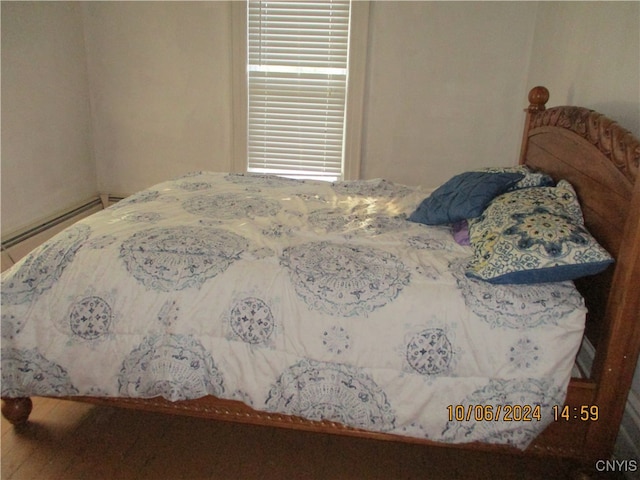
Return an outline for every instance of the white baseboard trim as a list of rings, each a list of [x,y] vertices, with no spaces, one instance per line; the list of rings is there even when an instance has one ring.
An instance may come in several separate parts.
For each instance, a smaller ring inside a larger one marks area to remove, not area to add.
[[[80,204],[74,206],[64,211],[43,219],[30,226],[8,235],[2,238],[2,248],[5,250],[9,248],[33,237],[71,219],[82,215],[86,212],[95,210],[96,207],[100,205],[100,199],[93,196],[92,198]]]
[[[77,221],[103,209],[102,203],[99,198],[94,198],[78,206],[73,207],[61,213],[43,220],[40,222],[22,230],[9,235],[7,238],[3,238],[0,245],[2,253],[2,259],[1,270],[4,271],[12,266],[31,251],[64,229]]]

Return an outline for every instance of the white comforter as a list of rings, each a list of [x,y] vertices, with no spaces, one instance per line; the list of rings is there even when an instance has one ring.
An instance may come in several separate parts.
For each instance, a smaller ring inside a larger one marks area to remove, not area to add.
[[[585,314],[582,300],[571,283],[524,286],[495,286],[466,278],[463,268],[472,251],[455,243],[448,228],[413,224],[405,219],[428,192],[380,180],[333,184],[249,175],[198,173],[154,186],[80,222],[49,241],[2,276],[2,396],[67,395],[162,397],[174,400],[210,395],[240,400],[257,409],[336,421],[356,427],[448,442],[484,441],[525,447],[552,419],[552,406],[563,402],[574,358],[581,340]]]

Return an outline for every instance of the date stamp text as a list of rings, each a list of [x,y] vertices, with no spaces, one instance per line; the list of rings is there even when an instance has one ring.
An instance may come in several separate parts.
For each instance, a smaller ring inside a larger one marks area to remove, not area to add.
[[[519,422],[527,422],[540,421],[542,417],[540,405],[520,405],[516,404],[512,405],[447,405],[448,420],[461,422],[464,421],[489,422],[508,422],[512,421]]]

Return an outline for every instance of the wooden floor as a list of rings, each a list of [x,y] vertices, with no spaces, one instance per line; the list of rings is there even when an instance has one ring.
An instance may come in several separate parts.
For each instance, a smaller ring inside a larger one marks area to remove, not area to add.
[[[1,476],[2,480],[151,479],[155,480],[240,479],[385,479],[550,479],[584,478],[576,475],[577,467],[572,462],[468,452],[453,448],[429,448],[422,446],[359,439],[162,415],[63,401],[35,398],[33,412],[26,427],[16,430],[2,417]],[[617,479],[617,476],[593,476],[597,478]]]

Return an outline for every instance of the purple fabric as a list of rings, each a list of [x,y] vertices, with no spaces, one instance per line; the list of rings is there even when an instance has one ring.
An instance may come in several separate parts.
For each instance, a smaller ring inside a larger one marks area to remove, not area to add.
[[[452,231],[454,239],[459,245],[469,246],[470,244],[468,225],[467,220],[461,220],[463,221],[456,222],[452,224]]]

